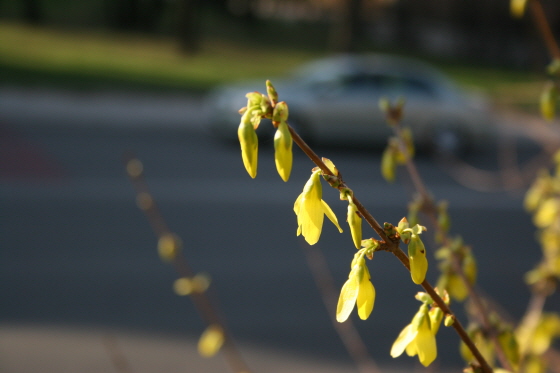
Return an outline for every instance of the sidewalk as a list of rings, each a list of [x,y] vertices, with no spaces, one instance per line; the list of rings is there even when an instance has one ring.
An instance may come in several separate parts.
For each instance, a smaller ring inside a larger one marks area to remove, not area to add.
[[[5,324],[0,326],[0,373],[89,373],[112,372],[156,373],[195,372],[214,373],[231,372],[221,354],[209,359],[203,358],[196,352],[196,341],[191,339],[117,331],[37,325],[13,325]],[[358,371],[352,366],[330,361],[320,361],[310,358],[255,346],[240,345],[240,349],[248,364],[254,372],[273,373],[345,373]],[[119,369],[111,362],[111,355],[123,358],[128,362],[129,370],[123,368]]]
[[[90,91],[73,91],[48,88],[36,88],[9,86],[0,86],[0,119],[16,125],[59,126],[76,127],[115,128],[133,128],[141,129],[152,128],[198,130],[204,128],[206,117],[203,97],[186,94],[148,93],[142,92]]]

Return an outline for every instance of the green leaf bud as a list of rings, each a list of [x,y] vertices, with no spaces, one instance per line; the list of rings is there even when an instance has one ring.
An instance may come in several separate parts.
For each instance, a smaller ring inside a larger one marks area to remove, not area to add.
[[[274,123],[278,123],[285,122],[288,120],[289,111],[288,109],[288,105],[283,101],[276,104],[273,110],[272,119]]]
[[[266,80],[266,85],[268,97],[273,106],[274,105],[278,102],[278,94],[275,88],[272,84],[270,80]]]
[[[455,320],[453,316],[448,314],[448,315],[445,316],[444,323],[445,326],[448,327],[452,326],[454,324]]]

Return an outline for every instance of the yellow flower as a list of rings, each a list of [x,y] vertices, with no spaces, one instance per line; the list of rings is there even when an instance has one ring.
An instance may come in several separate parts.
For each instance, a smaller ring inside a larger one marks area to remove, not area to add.
[[[238,129],[238,136],[241,147],[243,163],[247,171],[252,178],[255,178],[257,173],[258,151],[258,140],[254,126],[251,120],[249,112],[248,111],[243,114],[240,125]]]
[[[354,244],[357,249],[360,249],[362,238],[362,219],[358,213],[357,207],[352,200],[351,196],[347,196],[349,203],[347,213],[347,221],[349,225]]]
[[[320,170],[313,172],[310,178],[305,185],[303,191],[296,200],[294,206],[294,211],[297,215],[298,225],[297,235],[302,234],[307,242],[312,245],[318,242],[321,232],[325,214],[342,233],[342,231],[335,215],[328,205],[322,199],[322,188],[320,180]]]
[[[355,256],[352,264],[352,268],[348,279],[342,287],[337,306],[336,318],[338,322],[343,322],[347,320],[355,305],[357,305],[358,313],[359,317],[363,320],[367,319],[373,310],[375,299],[375,289],[370,281],[370,274],[365,262],[364,256],[365,250],[360,250]]]
[[[292,161],[293,157],[292,152],[292,146],[293,142],[292,137],[289,130],[286,122],[281,122],[279,125],[274,137],[275,157],[275,162],[278,173],[285,182],[288,181],[291,172],[292,166]]]
[[[204,331],[199,340],[198,345],[198,351],[201,356],[206,357],[211,357],[215,355],[220,349],[225,341],[225,337],[222,328],[218,325],[212,324]]]
[[[420,284],[424,281],[428,266],[425,247],[419,236],[426,228],[418,224],[412,228],[403,229],[403,232],[411,232],[411,238],[408,244],[408,253],[410,264],[411,277],[414,283]]]
[[[403,329],[395,341],[391,349],[391,356],[394,358],[400,356],[405,350],[408,356],[413,356],[417,355],[421,364],[427,367],[434,361],[437,356],[437,348],[434,331],[432,331],[430,319],[428,312],[428,306],[422,305],[410,324]]]

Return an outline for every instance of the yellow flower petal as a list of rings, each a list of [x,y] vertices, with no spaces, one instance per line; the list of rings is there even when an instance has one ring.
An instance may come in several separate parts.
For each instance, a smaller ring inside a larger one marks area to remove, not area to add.
[[[411,323],[403,329],[393,344],[391,350],[390,355],[395,358],[401,355],[416,336],[418,332],[417,330],[413,330]]]
[[[371,282],[368,274],[364,274],[361,281],[359,285],[359,290],[356,302],[359,317],[363,320],[367,319],[371,313],[373,309],[375,300],[375,288]]]
[[[328,217],[331,222],[337,227],[340,233],[344,232],[343,231],[339,224],[336,216],[332,210],[324,200],[321,200],[322,205],[324,214]]]
[[[435,337],[430,328],[429,322],[429,318],[425,318],[418,330],[418,334],[412,343],[416,346],[418,357],[422,365],[426,367],[430,365],[434,361],[437,356],[437,347]]]
[[[360,286],[359,275],[358,271],[356,269],[352,269],[349,278],[342,287],[337,306],[336,316],[337,322],[343,322],[347,320],[352,311],[357,300]]]
[[[307,242],[312,245],[318,242],[322,229],[324,215],[321,200],[313,198],[309,199],[310,198],[302,198],[300,211],[298,216],[299,226],[301,226],[301,232]]]

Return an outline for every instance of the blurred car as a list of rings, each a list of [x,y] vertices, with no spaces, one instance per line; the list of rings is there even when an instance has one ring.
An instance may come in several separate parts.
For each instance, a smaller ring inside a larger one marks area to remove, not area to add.
[[[403,123],[412,129],[416,143],[433,150],[460,153],[489,137],[492,132],[491,115],[484,100],[468,96],[437,70],[419,61],[388,55],[370,54],[366,55],[341,55],[314,61],[303,66],[284,79],[271,80],[278,91],[280,100],[286,101],[289,107],[288,123],[298,131],[306,141],[316,144],[363,145],[381,145],[386,143],[391,131],[379,106],[380,98],[386,98],[392,101],[402,97],[406,100]],[[266,92],[265,81],[229,85],[219,88],[208,96],[209,118],[212,132],[224,139],[236,138],[240,117],[238,110],[246,104],[245,94],[252,91]],[[272,132],[273,128],[262,123],[257,132]]]

